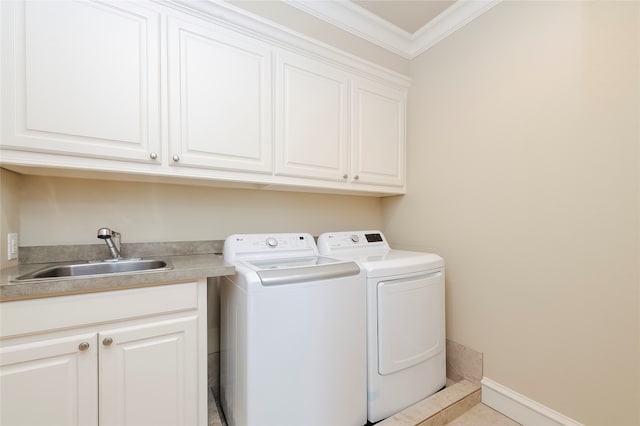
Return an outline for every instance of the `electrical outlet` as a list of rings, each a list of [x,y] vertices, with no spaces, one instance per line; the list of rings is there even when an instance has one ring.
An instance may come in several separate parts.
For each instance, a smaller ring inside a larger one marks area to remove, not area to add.
[[[17,258],[18,256],[18,234],[16,233],[10,233],[8,234],[7,243],[8,245],[7,250],[8,256],[8,260],[12,260]]]

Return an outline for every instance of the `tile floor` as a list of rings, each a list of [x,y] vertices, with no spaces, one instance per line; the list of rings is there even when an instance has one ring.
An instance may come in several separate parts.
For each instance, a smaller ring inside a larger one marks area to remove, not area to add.
[[[481,403],[475,405],[458,417],[445,424],[452,426],[518,426],[518,423],[487,406]],[[219,413],[219,407],[214,399],[211,389],[209,392],[209,407],[208,426],[227,426],[226,423]]]
[[[214,398],[212,388],[209,388],[208,407],[208,426],[227,426],[226,422],[219,412],[219,407]]]
[[[447,424],[447,425],[452,426],[516,426],[520,424],[507,417],[484,404],[480,403],[475,406]]]
[[[481,389],[479,385],[465,380],[458,382],[448,382],[446,388],[425,399],[418,402],[396,414],[380,422],[377,426],[441,426],[465,412],[480,402],[481,396]]]

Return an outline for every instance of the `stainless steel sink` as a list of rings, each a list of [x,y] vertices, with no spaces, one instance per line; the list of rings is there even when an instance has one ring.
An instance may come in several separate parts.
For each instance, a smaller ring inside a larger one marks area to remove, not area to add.
[[[123,259],[119,260],[111,260],[103,261],[53,265],[38,270],[34,272],[17,277],[15,281],[36,280],[48,278],[60,278],[99,275],[105,275],[138,272],[164,270],[172,269],[172,265],[165,260],[155,259]]]

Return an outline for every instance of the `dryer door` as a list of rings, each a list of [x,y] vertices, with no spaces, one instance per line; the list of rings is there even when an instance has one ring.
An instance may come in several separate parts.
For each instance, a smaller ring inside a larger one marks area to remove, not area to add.
[[[442,271],[399,279],[379,282],[377,286],[378,334],[378,370],[380,375],[386,375],[412,366],[424,361],[441,352],[444,348],[444,323],[445,319],[444,304],[444,276]]]

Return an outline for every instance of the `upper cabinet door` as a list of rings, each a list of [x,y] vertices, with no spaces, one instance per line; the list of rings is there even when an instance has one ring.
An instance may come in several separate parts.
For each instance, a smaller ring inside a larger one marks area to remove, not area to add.
[[[2,2],[3,52],[2,75],[2,146],[8,148],[94,157],[149,161],[150,153],[158,153],[160,143],[159,60],[160,32],[158,13],[148,8],[144,2],[109,2],[63,1],[47,2]]]
[[[348,74],[325,64],[297,55],[283,53],[278,55],[276,82],[277,93],[276,100],[276,174],[339,181],[347,180],[348,170]]]
[[[358,79],[353,81],[352,98],[352,155],[351,159],[352,175],[351,180],[360,183],[403,187],[405,183],[405,150],[406,92],[395,90],[391,87],[383,86],[372,81],[362,79]]]
[[[170,162],[174,165],[180,165],[242,171],[265,172],[270,173],[272,169],[272,120],[271,55],[269,47],[256,40],[205,21],[189,18],[182,19],[170,18],[168,29],[169,94]]]

